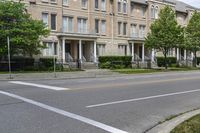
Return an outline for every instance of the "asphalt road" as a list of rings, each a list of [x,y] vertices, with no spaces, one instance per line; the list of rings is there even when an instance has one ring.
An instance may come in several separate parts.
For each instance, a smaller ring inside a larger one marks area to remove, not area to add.
[[[81,79],[30,81],[13,82],[5,81],[0,81],[0,133],[110,133],[142,133],[156,124],[160,121],[162,121],[171,116],[200,107],[200,72],[195,71],[193,72],[183,72],[173,73],[151,74],[136,76],[109,77],[105,78],[91,78]]]

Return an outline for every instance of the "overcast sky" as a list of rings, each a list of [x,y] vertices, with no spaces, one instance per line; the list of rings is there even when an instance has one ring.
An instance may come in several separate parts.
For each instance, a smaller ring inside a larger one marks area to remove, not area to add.
[[[195,7],[200,8],[200,0],[178,0],[184,2]]]

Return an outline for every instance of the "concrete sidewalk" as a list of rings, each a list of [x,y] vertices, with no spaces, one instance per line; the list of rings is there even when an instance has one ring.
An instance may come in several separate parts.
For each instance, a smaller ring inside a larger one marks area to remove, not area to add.
[[[120,74],[113,72],[109,70],[101,69],[94,69],[90,70],[81,71],[71,72],[56,72],[56,78],[55,75],[53,72],[45,73],[22,73],[12,74],[12,79],[9,79],[9,74],[0,74],[0,80],[4,81],[7,80],[40,80],[57,79],[68,79],[85,78],[91,78],[102,77],[106,77],[120,75]]]

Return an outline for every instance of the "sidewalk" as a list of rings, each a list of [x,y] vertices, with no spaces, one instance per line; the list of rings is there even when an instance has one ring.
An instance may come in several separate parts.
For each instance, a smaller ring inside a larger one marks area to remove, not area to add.
[[[22,73],[12,74],[12,79],[9,79],[9,74],[0,74],[0,79],[1,81],[10,80],[40,80],[57,79],[68,79],[85,78],[91,78],[102,77],[106,77],[120,75],[120,74],[113,72],[109,70],[96,69],[92,69],[92,70],[79,71],[75,72],[56,72],[56,78],[55,75],[52,71],[52,73]]]

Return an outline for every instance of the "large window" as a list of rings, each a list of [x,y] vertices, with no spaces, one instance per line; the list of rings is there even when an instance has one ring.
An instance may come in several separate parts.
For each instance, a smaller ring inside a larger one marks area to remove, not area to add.
[[[152,5],[151,8],[151,18],[158,19],[159,9],[158,11],[158,6],[156,6]]]
[[[46,56],[50,56],[57,55],[57,43],[55,42],[56,43],[50,42],[43,42],[43,45],[46,47],[43,51],[43,55]]]
[[[127,0],[124,0],[123,5],[123,13],[127,13]]]
[[[101,32],[102,34],[106,34],[106,20],[102,20],[101,23]]]
[[[146,12],[146,8],[147,7],[143,6],[141,8],[141,13],[142,17],[145,17]]]
[[[118,22],[118,35],[121,35],[121,28],[122,22]]]
[[[87,19],[83,18],[78,18],[78,32],[81,33],[87,33]]]
[[[118,44],[118,55],[123,56],[125,56],[127,52],[127,45],[120,44],[119,46]]]
[[[131,24],[131,37],[137,37],[138,36],[137,33],[137,25],[135,24]]]
[[[104,11],[106,11],[106,0],[102,0],[101,3],[101,9]]]
[[[56,14],[51,14],[51,30],[56,30]]]
[[[142,25],[140,25],[139,30],[140,28],[139,36],[140,38],[144,38],[145,36],[145,30],[146,26]]]
[[[99,0],[95,0],[95,9],[98,9],[99,7]]]
[[[123,35],[127,35],[127,23],[123,23]]]
[[[118,3],[118,12],[121,12],[121,1],[119,0]]]
[[[95,33],[99,33],[99,19],[95,19]]]
[[[82,0],[82,6],[83,8],[87,8],[88,4],[88,0]]]
[[[42,19],[43,23],[45,23],[48,28],[48,13],[42,13]]]
[[[105,54],[105,46],[107,45],[103,44],[97,44],[97,56],[104,56]]]
[[[63,32],[73,32],[74,31],[73,18],[74,17],[68,17],[64,16],[63,19]]]

